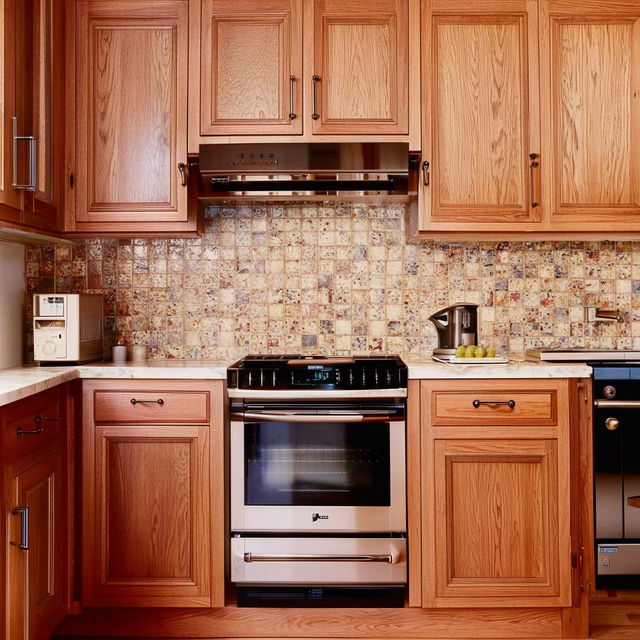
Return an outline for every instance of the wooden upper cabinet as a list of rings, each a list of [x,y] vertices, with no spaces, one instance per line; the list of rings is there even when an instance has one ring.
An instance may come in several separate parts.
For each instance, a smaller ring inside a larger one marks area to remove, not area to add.
[[[302,0],[250,0],[240,3],[234,0],[203,0],[202,5],[201,134],[298,134],[302,133]]]
[[[80,0],[77,4],[76,91],[77,116],[76,129],[76,230],[101,232],[154,231],[194,231],[187,208],[187,193],[178,164],[186,161],[187,121],[188,4],[186,0],[154,0],[141,2]]]
[[[307,24],[312,20],[313,45],[312,78],[307,78],[309,95],[307,102],[313,124],[313,134],[342,134],[346,133],[379,134],[408,134],[408,0],[376,0],[370,3],[359,0],[314,0],[313,15],[307,15]]]
[[[20,0],[17,15],[19,40],[18,45],[19,58],[16,82],[17,88],[18,112],[22,114],[20,125],[22,132],[29,132],[35,139],[35,165],[34,190],[25,192],[23,224],[41,229],[61,230],[64,187],[64,100],[60,98],[64,93],[65,40],[64,35],[65,21],[64,4],[50,0]],[[25,144],[20,153],[22,174],[28,176],[27,159],[27,148]]]
[[[543,120],[547,161],[544,173],[552,227],[575,230],[608,231],[621,229],[638,230],[640,209],[640,56],[640,2],[628,0],[585,0],[577,4],[568,0],[541,2],[543,20],[541,51],[543,86]]]
[[[0,4],[0,50],[2,54],[0,74],[0,219],[12,223],[19,223],[21,218],[21,193],[12,187],[13,179],[13,118],[16,114],[15,78],[16,74],[16,0],[6,0]]]
[[[507,225],[517,230],[524,223],[536,223],[539,219],[539,170],[538,65],[538,19],[537,4],[528,0],[453,3],[448,0],[434,0],[423,19],[423,158],[427,163],[424,173],[424,208],[420,226],[425,229],[471,230],[494,230]]]

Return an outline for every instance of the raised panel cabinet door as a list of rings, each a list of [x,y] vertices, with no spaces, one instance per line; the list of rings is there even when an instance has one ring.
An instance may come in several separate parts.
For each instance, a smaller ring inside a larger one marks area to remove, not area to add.
[[[210,606],[211,542],[209,471],[209,427],[95,427],[94,482],[87,489],[87,546],[85,550],[83,604],[88,605],[141,606]]]
[[[7,551],[8,569],[7,592],[7,640],[32,640],[48,638],[66,613],[64,573],[67,563],[65,550],[66,538],[63,534],[63,517],[66,507],[62,492],[62,461],[60,449],[55,449],[39,461],[14,464],[7,479],[9,504],[8,526],[9,544]],[[22,527],[25,522],[29,522],[27,528]]]
[[[21,219],[21,193],[12,186],[16,179],[13,166],[14,152],[13,127],[13,117],[17,115],[16,110],[15,84],[16,78],[16,0],[4,0],[0,5],[0,50],[2,57],[0,64],[0,219],[12,223],[19,223]]]
[[[313,0],[313,15],[308,17],[313,19],[313,57],[310,77],[305,78],[309,110],[313,134],[408,134],[408,0],[376,0],[368,3],[357,0]]]
[[[17,95],[22,117],[22,128],[35,138],[35,165],[34,190],[26,193],[23,223],[41,229],[56,230],[62,226],[62,201],[64,189],[64,126],[65,120],[63,95],[64,89],[65,40],[64,36],[65,20],[64,3],[47,0],[22,0],[18,5],[18,60]],[[22,170],[25,176],[29,173],[25,166]]]
[[[186,119],[188,38],[188,3],[184,0],[157,0],[141,2],[119,1],[77,2],[76,71],[77,140],[76,221],[83,223],[102,223],[105,230],[127,230],[121,225],[108,223],[151,222],[157,230],[163,230],[162,223],[184,222],[188,219],[186,181],[182,179],[179,163],[186,163],[187,127]],[[80,228],[91,230],[90,226],[79,224]]]
[[[561,558],[561,549],[568,532],[565,515],[559,513],[559,505],[569,486],[559,486],[558,469],[558,447],[556,439],[524,440],[464,440],[434,440],[435,543],[436,551],[434,560],[435,600],[438,606],[486,606],[493,597],[497,606],[570,606],[570,581],[560,567],[569,564],[569,557]]]
[[[229,135],[250,134],[302,134],[302,0],[249,0],[242,2],[231,0],[204,0],[202,4],[202,44],[200,74],[201,90],[201,131],[202,135],[219,134]]]
[[[537,59],[538,21],[537,5],[528,0],[452,3],[447,0],[435,0],[423,20],[423,144],[425,209],[421,224],[461,231],[499,229],[504,223],[516,226],[539,221],[539,141]]]
[[[545,140],[549,162],[545,173],[552,227],[598,231],[640,229],[640,25],[640,3],[636,1],[588,0],[579,4],[556,0],[543,3],[543,36],[541,54],[543,65],[543,96]]]

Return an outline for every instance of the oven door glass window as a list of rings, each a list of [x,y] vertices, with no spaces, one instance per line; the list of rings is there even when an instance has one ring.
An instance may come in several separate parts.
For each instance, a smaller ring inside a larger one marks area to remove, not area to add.
[[[373,422],[364,424],[335,423],[254,422],[245,424],[245,505],[351,506],[390,506],[390,426],[388,422]]]

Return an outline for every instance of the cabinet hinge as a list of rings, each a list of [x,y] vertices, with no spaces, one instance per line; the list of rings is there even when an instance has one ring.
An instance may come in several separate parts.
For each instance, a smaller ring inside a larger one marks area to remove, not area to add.
[[[571,567],[572,569],[576,569],[578,566],[578,558],[577,554],[571,554]]]
[[[73,189],[75,185],[75,178],[73,173],[72,172],[69,176],[69,187]]]

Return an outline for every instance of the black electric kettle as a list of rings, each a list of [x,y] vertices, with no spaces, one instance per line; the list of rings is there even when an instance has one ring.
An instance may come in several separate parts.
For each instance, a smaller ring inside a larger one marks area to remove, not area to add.
[[[428,318],[435,325],[438,336],[438,347],[433,351],[434,356],[447,359],[455,355],[456,348],[461,345],[472,345],[477,344],[477,311],[478,305],[473,303],[457,303],[436,312]]]

